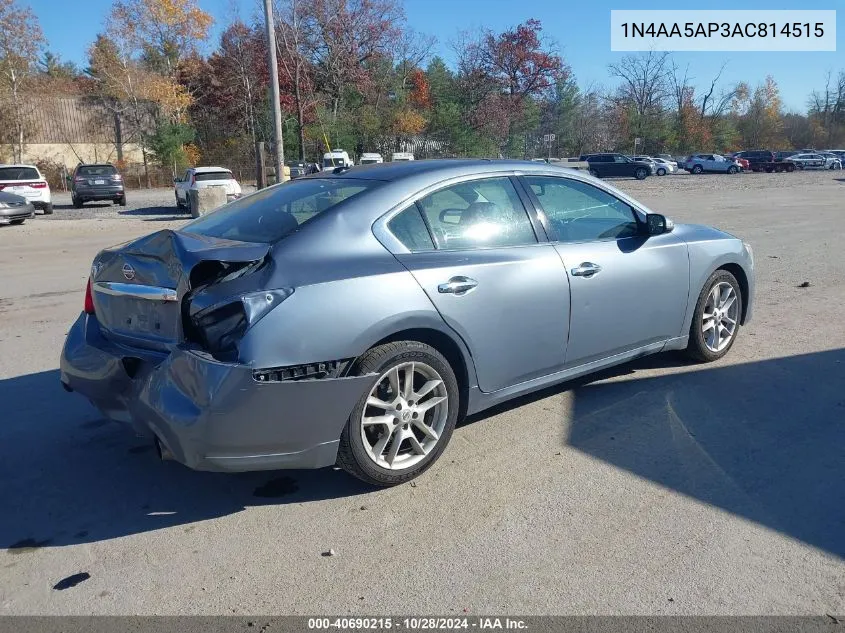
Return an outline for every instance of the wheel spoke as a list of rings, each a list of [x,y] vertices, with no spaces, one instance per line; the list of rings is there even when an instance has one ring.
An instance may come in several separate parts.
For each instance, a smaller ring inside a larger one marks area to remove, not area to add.
[[[416,437],[411,433],[408,438],[410,446],[415,453],[421,455],[425,455],[427,451],[425,449],[419,442]]]
[[[716,322],[715,318],[710,317],[707,321],[705,321],[702,328],[703,332],[706,332],[712,328],[716,326]]]
[[[445,401],[448,398],[445,396],[436,396],[429,399],[422,403],[418,403],[416,406],[416,410],[422,415],[426,413],[430,409],[438,404]]]
[[[381,436],[373,447],[373,454],[377,457],[375,458],[380,458],[383,453],[385,448],[389,441],[391,437],[395,432],[395,428],[387,428],[382,436]]]
[[[440,438],[437,433],[430,427],[424,423],[421,419],[418,419],[413,422],[414,426],[422,432],[429,438],[436,441]]]
[[[441,380],[429,380],[421,387],[419,391],[415,392],[413,395],[417,401],[418,401],[428,394],[443,382]]]
[[[714,309],[718,308],[720,299],[720,293],[718,285],[714,286],[711,292],[711,297],[712,305]]]
[[[723,319],[732,325],[734,325],[736,324],[736,320],[726,315],[726,316],[723,317]]]
[[[385,402],[374,396],[369,396],[366,402],[367,406],[371,406],[385,410],[386,410],[392,407],[391,403]]]
[[[394,417],[390,415],[384,415],[382,416],[364,417],[362,421],[363,421],[364,426],[381,425],[387,425],[391,423],[394,419]]]
[[[723,311],[728,309],[736,302],[736,297],[735,293],[731,290],[729,294],[722,307]]]
[[[405,366],[404,371],[404,382],[403,395],[406,400],[412,398],[413,390],[414,368],[414,364],[412,362],[409,366]]]
[[[398,366],[391,369],[387,377],[394,397],[400,396],[399,375],[399,370]]]
[[[392,466],[398,454],[401,445],[404,438],[404,436],[401,432],[397,430],[394,434],[393,441],[387,455],[384,459],[387,461],[388,465]]]

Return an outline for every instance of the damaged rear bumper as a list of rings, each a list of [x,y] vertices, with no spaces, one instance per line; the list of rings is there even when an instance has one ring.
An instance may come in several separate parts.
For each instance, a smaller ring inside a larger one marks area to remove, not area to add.
[[[246,365],[220,362],[199,352],[178,348],[168,354],[145,352],[115,344],[103,337],[95,316],[82,313],[69,331],[61,357],[61,381],[66,387],[85,396],[107,417],[132,424],[138,432],[157,439],[177,461],[195,470],[242,471],[293,468],[316,468],[334,465],[341,432],[356,402],[373,385],[376,375],[353,377],[262,383],[253,379],[253,368]]]

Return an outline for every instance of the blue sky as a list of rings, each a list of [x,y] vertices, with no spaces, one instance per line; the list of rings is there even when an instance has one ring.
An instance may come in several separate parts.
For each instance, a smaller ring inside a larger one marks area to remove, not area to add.
[[[437,37],[437,52],[451,62],[449,43],[459,31],[485,27],[501,31],[533,17],[543,22],[545,35],[556,41],[561,53],[581,84],[613,85],[607,74],[607,65],[619,59],[623,54],[610,52],[610,10],[639,8],[660,9],[660,5],[647,5],[629,0],[600,0],[585,3],[562,0],[529,0],[522,2],[511,0],[405,0],[404,4],[409,23],[413,28]],[[845,3],[838,0],[745,0],[707,0],[699,9],[842,9],[837,16],[837,52],[773,53],[757,52],[715,53],[675,53],[674,57],[681,67],[689,65],[691,75],[701,84],[708,83],[724,62],[728,63],[721,80],[726,84],[741,80],[755,84],[771,73],[779,84],[786,109],[803,111],[810,91],[823,88],[826,72],[845,70],[845,26],[839,14],[845,14]],[[102,20],[111,5],[111,0],[86,0],[81,4],[69,4],[64,0],[18,0],[30,5],[38,16],[52,51],[67,59],[83,64],[86,58],[86,49],[102,26]],[[215,36],[234,11],[247,18],[260,10],[259,0],[199,0],[200,6],[214,15],[217,21]],[[666,8],[685,8],[672,2]]]

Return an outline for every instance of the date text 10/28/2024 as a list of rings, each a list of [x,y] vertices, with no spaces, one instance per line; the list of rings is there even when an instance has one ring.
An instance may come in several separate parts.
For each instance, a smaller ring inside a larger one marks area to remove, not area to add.
[[[464,617],[416,617],[394,618],[386,617],[320,618],[308,618],[308,630],[358,631],[369,630],[388,630],[392,629],[407,630],[527,630],[527,623],[523,620],[515,618],[485,617],[476,617],[472,618]]]

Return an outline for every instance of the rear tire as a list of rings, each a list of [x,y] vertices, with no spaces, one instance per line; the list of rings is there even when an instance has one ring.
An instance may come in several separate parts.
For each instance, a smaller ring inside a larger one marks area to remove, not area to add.
[[[124,207],[126,206],[126,199],[125,195],[123,196],[117,200],[118,205]]]
[[[76,197],[72,197],[72,203],[74,207],[78,209],[83,207],[83,202],[77,198]]]
[[[667,172],[666,170],[661,168],[657,170],[657,175],[660,176],[665,176]]]
[[[787,164],[785,170],[786,168],[786,172],[790,173],[795,171],[795,165],[793,164]]]
[[[376,383],[362,395],[352,412],[341,434],[337,458],[337,465],[368,484],[387,487],[407,482],[424,472],[439,458],[449,441],[455,426],[460,408],[460,392],[454,372],[446,359],[434,347],[415,341],[397,341],[373,347],[357,361],[353,370],[354,375],[379,374]],[[416,409],[437,398],[437,403],[424,409]],[[383,417],[387,422],[364,422]],[[405,382],[410,371],[410,390]],[[400,441],[394,451],[394,443],[398,437]]]
[[[730,166],[727,171],[727,173],[732,175],[737,173],[738,169],[734,166]]]
[[[711,362],[719,359],[726,355],[736,339],[739,330],[743,306],[743,298],[740,287],[735,277],[728,271],[719,269],[712,274],[704,285],[699,296],[690,327],[689,338],[686,354],[693,359],[703,362]],[[716,312],[714,308],[723,309],[718,305],[723,297],[728,301],[731,295],[728,288],[733,292],[734,301],[721,312]],[[720,288],[718,302],[712,296],[716,287]],[[723,330],[731,329],[729,335],[722,336]],[[707,327],[712,321],[713,327]],[[718,338],[713,338],[713,331]]]
[[[53,204],[51,203],[47,203],[49,204],[46,204],[42,212],[46,215],[52,215],[53,213]]]

